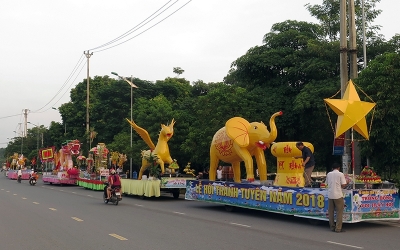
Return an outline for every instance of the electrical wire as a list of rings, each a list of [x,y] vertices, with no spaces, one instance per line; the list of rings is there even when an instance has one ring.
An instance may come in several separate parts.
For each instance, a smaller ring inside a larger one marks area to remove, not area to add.
[[[178,2],[180,0],[177,0],[170,5],[166,9],[165,7],[173,0],[170,0],[149,16],[141,22],[123,34],[112,40],[104,44],[87,51],[95,51],[96,53],[110,49],[125,43],[135,38],[154,27],[161,23],[191,2],[193,0],[190,0],[184,4],[167,16],[151,26],[138,34],[128,39],[109,47],[107,46],[119,41],[124,38],[125,38],[146,25],[162,14]],[[50,109],[50,107],[45,110],[42,110],[46,107],[57,97],[77,71],[77,70],[82,63],[83,59],[83,54],[81,56],[70,74],[67,79],[57,92],[45,105],[38,109],[30,112],[31,113],[42,113]],[[83,68],[86,64],[86,61],[82,66],[72,82],[57,101],[53,105],[59,102],[61,99],[67,92],[69,90]],[[22,115],[22,113],[18,114],[0,117],[0,119],[4,119],[8,118]],[[105,47],[105,48],[100,50],[98,49]]]
[[[12,115],[1,117],[0,118],[0,119],[4,119],[17,116],[20,116],[22,114],[14,114],[16,115]]]
[[[154,15],[162,9],[169,3],[173,0],[170,0],[156,11],[144,20],[135,26],[131,29],[126,32],[118,37],[104,44],[94,48],[90,49],[90,51],[91,51],[104,47],[117,41],[125,37],[135,31],[137,27]],[[171,7],[177,2],[180,0],[176,0],[175,2],[166,9],[156,16],[156,17],[161,14],[165,11],[169,9]],[[150,22],[152,20],[151,18]]]
[[[71,84],[70,85],[65,91],[59,99],[54,103],[53,103],[52,107],[53,106],[58,103],[61,99],[67,92],[67,91],[71,89],[72,85],[73,84],[74,84],[77,78],[83,69],[86,65],[87,63],[85,62],[82,66],[78,73],[75,77]],[[44,111],[42,112],[44,112],[50,109],[49,107],[48,109],[47,109]]]
[[[39,109],[32,111],[32,113],[41,113],[46,111],[50,109],[51,107],[44,111],[40,112],[39,111],[45,108],[48,104],[52,102],[62,90],[70,80],[71,78],[76,72],[79,66],[82,62],[84,58],[83,59],[83,55],[81,55],[81,56],[70,74],[67,79],[61,87],[57,92],[44,106]],[[82,69],[78,72],[80,73]],[[70,86],[71,86],[73,82],[72,82]],[[60,99],[63,97],[62,95]],[[68,87],[67,90],[69,89]],[[75,78],[76,80],[76,77]],[[65,92],[64,93],[65,95]]]
[[[159,24],[171,16],[191,2],[193,0],[190,0],[170,14],[153,25],[136,35],[124,41],[109,47],[99,50],[95,51],[96,53],[104,51],[115,47],[125,43],[137,37],[147,31]],[[139,29],[141,28],[148,23],[161,14],[162,13],[158,14],[158,15],[142,25],[137,29]],[[134,32],[132,30],[132,32],[130,34]],[[176,2],[172,3],[175,4]],[[136,28],[135,32],[137,30]]]

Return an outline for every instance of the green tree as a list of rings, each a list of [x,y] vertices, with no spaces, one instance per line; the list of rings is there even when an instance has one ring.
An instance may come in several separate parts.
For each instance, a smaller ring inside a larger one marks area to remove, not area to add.
[[[369,120],[372,120],[372,127],[369,141],[364,141],[360,143],[363,156],[370,158],[372,165],[378,172],[383,173],[385,177],[392,178],[395,174],[399,172],[400,160],[400,143],[398,139],[400,136],[400,129],[398,125],[400,122],[400,106],[397,104],[400,97],[400,53],[386,53],[370,62],[366,69],[362,71],[356,83],[369,97],[365,96],[363,100],[371,102],[370,97],[376,104],[376,110],[369,115]]]
[[[173,69],[173,73],[177,74],[177,78],[178,77],[185,72],[184,71],[182,68],[178,67],[174,67]]]

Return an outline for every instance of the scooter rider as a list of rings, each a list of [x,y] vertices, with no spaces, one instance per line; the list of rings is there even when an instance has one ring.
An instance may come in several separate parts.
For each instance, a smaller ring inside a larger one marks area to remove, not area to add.
[[[37,179],[37,175],[35,170],[33,168],[30,173],[30,176],[36,179]]]
[[[118,175],[116,175],[116,173],[115,169],[111,169],[111,174],[108,178],[107,198],[108,199],[110,199],[111,195],[111,190],[115,188],[120,188],[121,190],[121,183],[120,176]]]
[[[17,179],[20,183],[20,181],[22,178],[22,172],[21,167],[20,167],[17,172]]]

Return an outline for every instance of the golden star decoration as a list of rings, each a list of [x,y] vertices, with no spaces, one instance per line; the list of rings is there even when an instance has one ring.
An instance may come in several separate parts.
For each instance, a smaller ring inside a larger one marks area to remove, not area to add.
[[[339,137],[341,134],[345,133],[348,129],[353,128],[361,135],[368,140],[369,136],[365,116],[373,109],[376,104],[368,102],[361,101],[353,83],[351,80],[349,81],[342,99],[324,99],[324,100],[338,116],[335,138]]]

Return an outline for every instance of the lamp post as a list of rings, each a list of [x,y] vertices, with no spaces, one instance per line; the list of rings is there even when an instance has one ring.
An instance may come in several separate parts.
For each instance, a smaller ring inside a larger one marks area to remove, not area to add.
[[[64,128],[64,136],[66,136],[66,122],[63,118]],[[60,111],[58,110],[60,109],[53,107],[51,108],[54,110]]]
[[[40,135],[39,131],[40,133],[39,129],[39,125],[40,124],[36,125],[28,121],[27,123],[28,123],[36,127],[37,129],[37,157],[38,157],[36,162],[38,161],[40,157],[39,150],[39,133]]]
[[[119,78],[127,82],[131,87],[131,101],[130,106],[131,122],[133,119],[132,113],[133,109],[132,110],[133,103],[133,88],[138,88],[132,81],[133,80],[131,77],[131,81],[127,80],[126,78],[118,75],[119,74],[115,72],[111,72],[111,74],[115,75]],[[130,165],[129,178],[131,178],[132,174],[132,156],[130,158]],[[132,150],[132,135],[133,129],[131,125],[130,138],[130,142],[131,152]],[[132,152],[130,153],[132,154]]]

